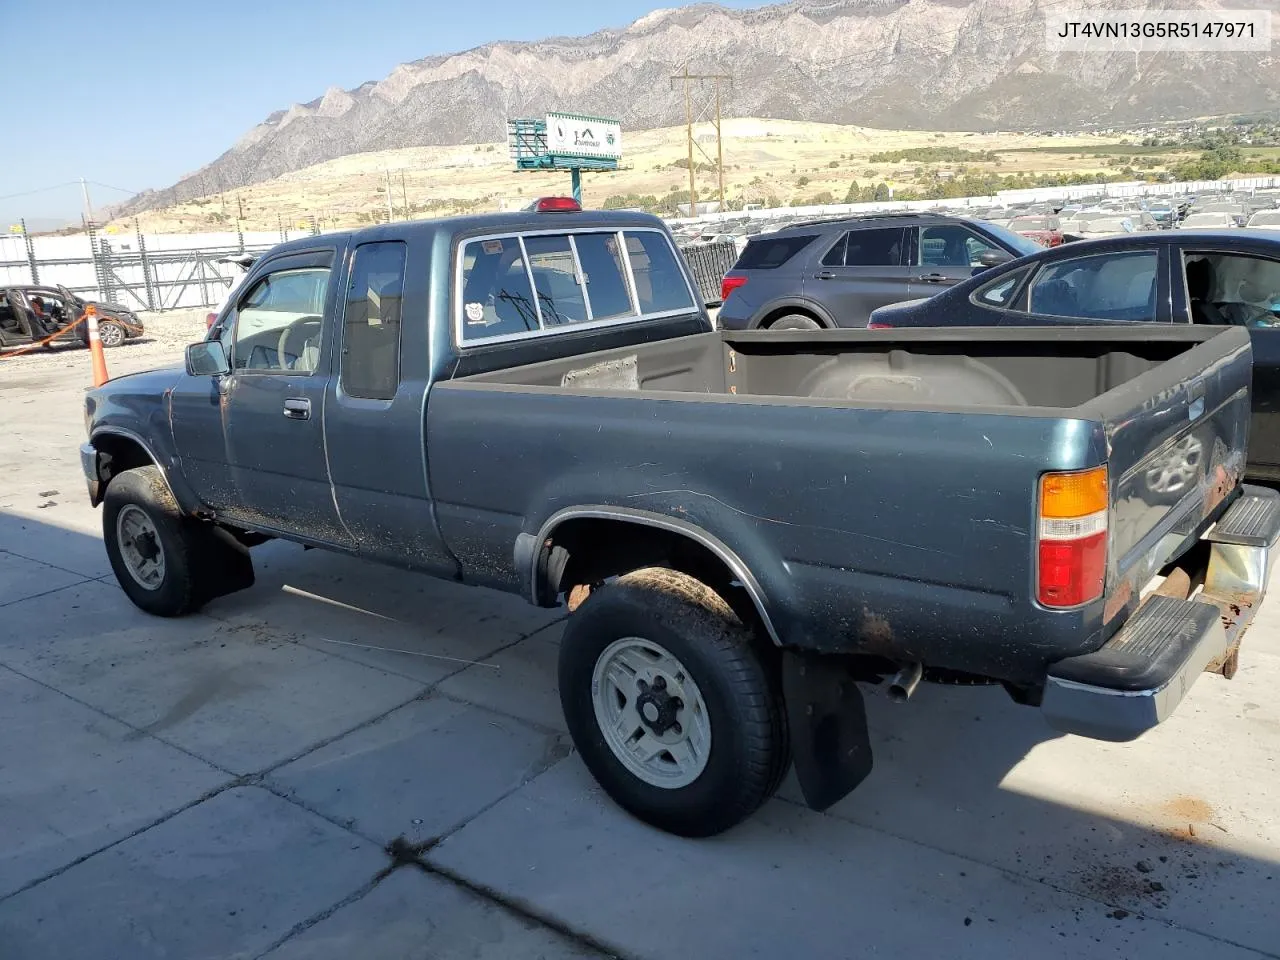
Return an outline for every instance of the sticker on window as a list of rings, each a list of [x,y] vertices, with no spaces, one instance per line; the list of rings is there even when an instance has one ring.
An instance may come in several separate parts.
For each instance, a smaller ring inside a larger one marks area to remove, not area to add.
[[[503,252],[503,242],[499,239],[487,240],[482,242],[483,251],[487,254],[499,254]]]
[[[479,302],[468,302],[465,306],[465,313],[466,319],[469,324],[483,324],[485,321],[485,316],[484,305]]]

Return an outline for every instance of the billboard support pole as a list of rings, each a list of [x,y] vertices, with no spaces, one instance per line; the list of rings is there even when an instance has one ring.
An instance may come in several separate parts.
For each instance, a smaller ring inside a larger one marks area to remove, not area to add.
[[[581,168],[574,166],[571,170],[571,187],[573,199],[580,204],[582,203],[582,193]]]

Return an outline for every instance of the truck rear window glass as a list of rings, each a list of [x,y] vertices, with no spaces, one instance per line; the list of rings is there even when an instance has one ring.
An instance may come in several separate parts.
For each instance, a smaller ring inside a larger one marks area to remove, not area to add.
[[[798,235],[781,237],[759,238],[749,241],[734,267],[735,270],[761,269],[772,269],[781,266],[815,239],[817,235]]]
[[[462,252],[461,321],[462,342],[473,342],[584,323],[633,318],[639,315],[696,309],[686,276],[669,241],[661,231],[636,230],[623,233],[608,231],[481,238],[465,242]]]
[[[539,330],[539,325],[533,290],[523,258],[522,248],[516,237],[470,241],[464,250],[464,270],[461,294],[463,340],[485,339]]]
[[[574,253],[568,235],[530,236],[524,240],[543,325],[547,327],[584,322],[588,319],[585,298],[578,279]]]
[[[626,277],[626,271],[616,233],[574,234],[574,240],[585,283],[593,320],[603,320],[636,314],[636,309],[631,297]]]
[[[663,234],[655,231],[627,231],[625,236],[640,312],[646,314],[696,309],[688,282],[670,243]]]
[[[356,248],[348,286],[344,314],[344,335],[341,377],[342,389],[351,396],[376,399],[394,399],[399,382],[400,340],[406,248],[402,241],[365,243]]]

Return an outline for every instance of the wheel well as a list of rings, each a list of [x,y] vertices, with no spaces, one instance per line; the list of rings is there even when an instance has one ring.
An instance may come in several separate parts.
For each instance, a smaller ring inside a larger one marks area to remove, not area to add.
[[[811,318],[823,328],[827,327],[826,322],[813,310],[800,306],[789,306],[776,309],[765,315],[758,324],[758,329],[764,329],[780,318],[791,315],[801,315]]]
[[[535,602],[553,606],[557,597],[581,586],[589,587],[637,569],[659,566],[680,571],[704,583],[725,600],[740,620],[762,638],[770,636],[772,632],[755,600],[723,558],[706,545],[679,532],[630,521],[591,517],[569,519],[558,525],[544,541],[539,564],[538,593]]]
[[[92,440],[93,447],[99,452],[99,476],[104,488],[113,477],[126,470],[149,465],[155,465],[155,461],[141,444],[131,438],[116,434],[101,434]]]

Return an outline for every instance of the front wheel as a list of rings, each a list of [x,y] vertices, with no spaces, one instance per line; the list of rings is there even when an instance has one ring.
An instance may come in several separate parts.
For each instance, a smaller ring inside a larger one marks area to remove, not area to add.
[[[103,534],[109,561],[119,584],[131,601],[144,611],[158,616],[175,617],[192,613],[214,598],[252,585],[254,577],[248,550],[222,529],[184,516],[158,467],[152,465],[126,470],[110,480],[103,501]]]
[[[756,652],[752,635],[721,598],[703,583],[670,569],[649,568],[629,573],[593,593],[570,618],[560,648],[559,679],[562,707],[573,741],[596,780],[619,805],[647,823],[680,836],[703,837],[723,832],[752,814],[776,790],[789,763],[784,711],[775,678]]]
[[[104,347],[116,347],[122,345],[126,339],[126,333],[124,327],[114,321],[102,321],[98,324],[100,341]]]

